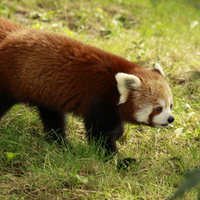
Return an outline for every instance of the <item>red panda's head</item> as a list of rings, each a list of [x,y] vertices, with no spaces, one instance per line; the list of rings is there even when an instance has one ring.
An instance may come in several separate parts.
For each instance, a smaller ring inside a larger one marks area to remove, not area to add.
[[[151,70],[146,70],[139,72],[136,76],[132,74],[121,73],[117,73],[115,77],[117,82],[117,85],[120,96],[119,104],[124,104],[128,101],[131,101],[133,113],[132,114],[133,121],[139,124],[144,124],[155,127],[160,128],[164,128],[175,120],[172,114],[173,104],[173,100],[171,91],[167,82],[164,77],[164,73],[160,65],[156,64],[154,69],[150,71]]]

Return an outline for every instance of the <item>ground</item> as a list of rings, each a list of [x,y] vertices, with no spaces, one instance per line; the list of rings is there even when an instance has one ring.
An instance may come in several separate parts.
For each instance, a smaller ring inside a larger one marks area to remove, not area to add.
[[[126,124],[125,134],[117,144],[122,157],[134,157],[138,162],[127,170],[118,170],[114,159],[105,163],[101,157],[95,152],[94,146],[89,146],[84,134],[84,126],[81,118],[77,118],[70,114],[67,119],[69,139],[75,147],[75,155],[68,149],[64,151],[55,144],[50,145],[43,141],[43,128],[36,109],[23,105],[16,105],[3,118],[0,125],[0,199],[138,199],[142,200],[159,199],[168,199],[178,188],[182,183],[187,172],[199,168],[200,150],[200,37],[200,5],[198,1],[180,0],[175,1],[157,0],[148,0],[140,1],[120,0],[116,1],[108,0],[73,1],[65,0],[54,1],[50,0],[3,0],[0,6],[0,16],[4,17],[28,27],[58,32],[91,44],[140,64],[147,68],[152,68],[157,61],[162,65],[174,97],[174,108],[173,112],[175,119],[174,124],[165,129],[157,129],[141,126]],[[199,187],[187,191],[182,199],[197,199]]]

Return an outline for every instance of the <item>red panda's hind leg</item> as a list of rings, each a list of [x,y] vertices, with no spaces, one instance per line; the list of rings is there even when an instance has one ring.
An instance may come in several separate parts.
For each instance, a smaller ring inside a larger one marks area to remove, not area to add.
[[[109,105],[110,104],[105,101],[98,101],[100,102],[96,102],[93,106],[92,105],[88,114],[84,119],[86,129],[88,138],[90,143],[95,142],[100,149],[99,150],[105,149],[106,151],[106,155],[104,156],[109,156],[113,154],[117,153],[117,149],[116,142],[123,133],[124,129],[123,123],[121,121],[118,115],[113,107]]]
[[[0,119],[2,118],[5,113],[6,115],[6,113],[13,105],[18,103],[13,97],[5,93],[1,92],[0,93]]]
[[[58,142],[60,145],[63,141],[67,146],[69,143],[66,138],[65,127],[65,113],[60,112],[56,110],[49,109],[42,106],[38,106],[40,116],[44,126],[44,130],[47,134],[45,138],[45,139],[47,142],[51,142],[52,140]]]

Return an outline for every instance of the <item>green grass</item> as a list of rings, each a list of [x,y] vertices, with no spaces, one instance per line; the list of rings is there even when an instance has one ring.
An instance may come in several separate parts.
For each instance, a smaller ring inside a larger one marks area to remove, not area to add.
[[[81,118],[76,118],[71,115],[68,116],[68,137],[75,147],[75,155],[68,149],[64,151],[55,144],[49,145],[43,141],[43,128],[36,109],[23,106],[14,106],[1,121],[0,128],[0,199],[136,199],[140,200],[161,199],[168,199],[178,188],[183,183],[186,172],[200,167],[200,89],[200,5],[198,1],[181,0],[173,1],[161,0],[157,1],[139,0],[132,1],[128,0],[105,0],[77,1],[61,0],[57,1],[49,0],[3,0],[0,6],[0,15],[26,26],[40,29],[51,30],[62,33],[91,44],[139,63],[145,67],[152,68],[155,62],[159,62],[163,67],[174,97],[174,111],[175,121],[172,126],[166,129],[155,129],[147,127],[127,124],[124,136],[118,143],[120,153],[125,157],[133,157],[137,159],[137,164],[127,171],[117,170],[114,160],[106,163],[98,155],[94,147],[88,145],[84,133],[84,126]],[[188,190],[182,199],[196,199],[200,187]],[[195,26],[195,20],[199,23]]]

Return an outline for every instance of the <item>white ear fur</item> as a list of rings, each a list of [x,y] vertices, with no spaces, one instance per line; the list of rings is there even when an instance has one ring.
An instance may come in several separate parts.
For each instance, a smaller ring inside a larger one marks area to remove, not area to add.
[[[165,76],[164,73],[164,72],[160,64],[159,63],[155,63],[155,69],[159,70],[162,75]]]
[[[137,76],[124,73],[117,73],[115,76],[117,83],[118,90],[120,94],[120,99],[118,104],[120,104],[125,103],[128,97],[128,94],[131,89],[138,89],[140,87],[141,83],[141,81]]]

